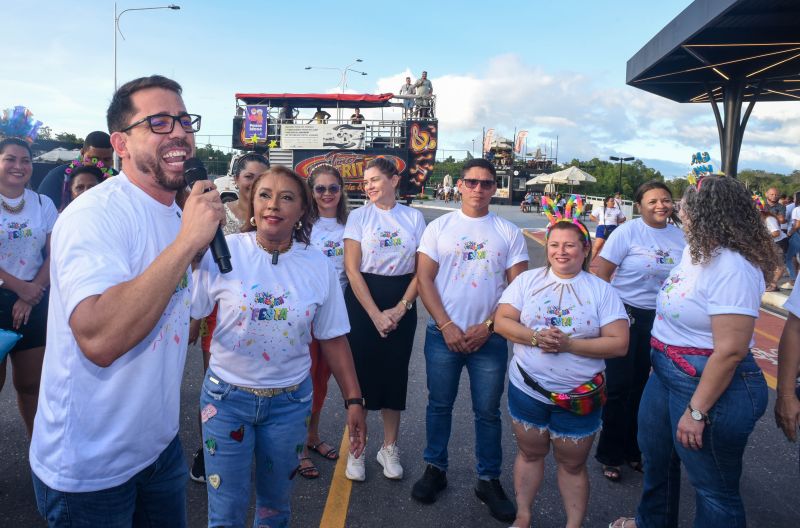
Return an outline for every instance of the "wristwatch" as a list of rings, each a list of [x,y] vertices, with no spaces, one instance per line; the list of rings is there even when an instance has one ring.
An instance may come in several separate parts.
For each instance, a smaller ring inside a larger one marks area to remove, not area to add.
[[[344,401],[344,405],[346,409],[348,409],[350,405],[360,405],[363,409],[365,406],[365,400],[362,396],[358,398],[354,398],[346,399]]]
[[[400,303],[405,307],[407,311],[410,311],[413,307],[413,303],[403,298],[398,302]]]
[[[491,318],[487,318],[483,323],[487,328],[487,329],[490,335],[494,332],[494,322]]]
[[[707,424],[710,424],[710,419],[708,414],[702,412],[696,409],[693,409],[690,403],[686,405],[688,410],[689,410],[691,418],[696,421],[701,421]]]
[[[537,337],[538,335],[538,331],[534,331],[534,333],[530,340],[531,346],[536,347],[538,346],[538,341]]]

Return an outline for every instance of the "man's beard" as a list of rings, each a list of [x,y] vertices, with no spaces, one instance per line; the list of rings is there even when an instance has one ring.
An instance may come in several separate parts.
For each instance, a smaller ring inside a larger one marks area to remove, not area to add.
[[[152,156],[142,156],[133,161],[139,171],[145,174],[153,175],[155,182],[164,189],[170,191],[176,191],[186,187],[186,182],[182,173],[173,177],[166,174],[159,162],[160,157]],[[175,147],[180,147],[185,148],[191,152],[193,150],[187,142],[181,140],[177,140],[168,144],[160,150],[165,152]],[[192,155],[187,154],[187,159]]]

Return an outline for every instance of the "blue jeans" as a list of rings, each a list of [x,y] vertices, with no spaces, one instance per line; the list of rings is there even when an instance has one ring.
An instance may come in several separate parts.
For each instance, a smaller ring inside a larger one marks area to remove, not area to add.
[[[121,485],[100,491],[74,493],[57,491],[48,486],[32,473],[33,484],[38,510],[50,528],[92,528],[96,527],[113,528],[147,527],[158,528],[166,526],[183,527],[187,526],[186,501],[186,483],[188,479],[188,472],[179,438],[177,435],[155,462]]]
[[[784,258],[787,271],[792,281],[796,280],[796,275],[794,267],[794,259],[800,252],[800,232],[795,232],[790,237],[787,251],[784,254]]]
[[[244,391],[222,380],[209,369],[206,374],[200,397],[201,412],[205,421],[202,426],[208,499],[208,527],[244,527],[250,499],[252,463],[255,456],[256,472],[256,514],[254,520],[254,527],[288,527],[290,522],[290,503],[293,480],[306,437],[313,393],[311,377],[307,377],[296,390],[271,397],[263,397]]]
[[[729,385],[709,412],[711,423],[704,428],[701,451],[685,449],[675,438],[678,421],[684,413],[697,385],[708,358],[700,356],[684,356],[698,370],[697,378],[686,374],[661,352],[651,350],[653,372],[648,381],[640,404],[638,441],[644,458],[644,478],[642,498],[637,511],[636,523],[639,528],[678,527],[678,511],[681,461],[696,492],[696,506],[695,527],[746,527],[745,513],[739,489],[744,449],[756,422],[765,412],[768,398],[766,382],[761,371],[750,353],[739,363]]]
[[[486,479],[498,478],[501,472],[502,455],[501,438],[502,431],[501,422],[500,402],[504,387],[508,351],[506,339],[494,333],[477,352],[466,354],[449,351],[440,332],[431,321],[427,327],[424,349],[429,397],[426,412],[426,428],[427,444],[423,454],[425,462],[445,471],[448,467],[448,444],[451,432],[453,404],[457,396],[462,369],[465,365],[469,374],[474,420],[477,458],[476,471],[479,478]]]

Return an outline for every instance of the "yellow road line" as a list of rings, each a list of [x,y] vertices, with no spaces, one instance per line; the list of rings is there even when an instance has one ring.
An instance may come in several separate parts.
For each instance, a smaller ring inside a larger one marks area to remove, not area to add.
[[[762,370],[763,374],[769,387],[775,390],[777,385],[777,381],[775,377]]]
[[[780,338],[773,335],[769,333],[763,331],[757,328],[755,328],[755,332],[763,337],[765,337],[774,341],[777,343],[780,341]]]
[[[349,505],[352,483],[345,475],[347,460],[350,446],[348,428],[345,426],[339,450],[340,456],[336,465],[322,517],[320,523],[320,528],[344,528]]]
[[[533,236],[533,233],[526,229],[522,229],[522,231],[523,235],[535,241],[541,245],[543,246],[544,242]]]

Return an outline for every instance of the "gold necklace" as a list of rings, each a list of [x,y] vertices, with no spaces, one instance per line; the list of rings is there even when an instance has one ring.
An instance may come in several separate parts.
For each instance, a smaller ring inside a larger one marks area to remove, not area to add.
[[[259,248],[267,253],[272,255],[272,259],[271,261],[272,265],[276,265],[278,263],[278,259],[279,255],[288,252],[292,248],[293,244],[293,238],[290,238],[289,244],[286,248],[282,249],[270,250],[263,246],[258,239],[256,234],[255,239],[256,243]]]
[[[17,214],[21,212],[24,208],[25,204],[24,196],[19,204],[15,206],[9,205],[4,199],[0,200],[0,204],[4,210],[12,214]]]

